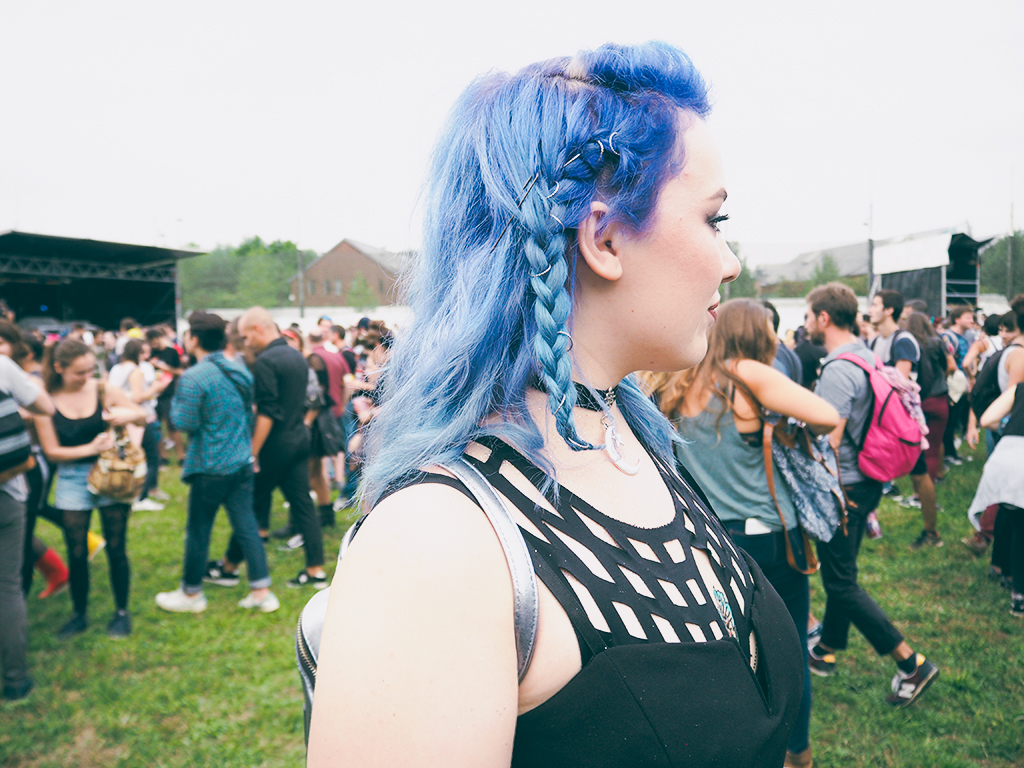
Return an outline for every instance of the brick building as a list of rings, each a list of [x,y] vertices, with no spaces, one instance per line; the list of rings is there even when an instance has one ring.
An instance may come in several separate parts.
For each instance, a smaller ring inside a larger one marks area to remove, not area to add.
[[[350,293],[361,277],[370,293],[377,297],[377,305],[396,304],[398,300],[395,284],[404,263],[410,253],[394,253],[349,239],[345,239],[304,268],[304,302],[306,306],[351,306]],[[299,289],[297,281],[293,279],[290,286],[290,293],[294,298],[292,303],[298,305]]]

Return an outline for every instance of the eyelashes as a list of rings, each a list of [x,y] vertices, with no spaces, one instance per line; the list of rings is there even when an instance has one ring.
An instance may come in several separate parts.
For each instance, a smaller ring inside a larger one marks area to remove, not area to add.
[[[724,214],[711,218],[709,218],[707,223],[717,232],[721,231],[719,225],[724,222],[729,220],[729,214]]]

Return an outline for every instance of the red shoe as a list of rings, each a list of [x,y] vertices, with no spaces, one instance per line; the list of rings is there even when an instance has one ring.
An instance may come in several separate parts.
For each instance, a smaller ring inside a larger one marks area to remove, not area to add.
[[[39,593],[39,598],[44,599],[65,590],[68,586],[69,572],[59,555],[50,547],[35,563],[35,567],[47,580],[47,587]]]

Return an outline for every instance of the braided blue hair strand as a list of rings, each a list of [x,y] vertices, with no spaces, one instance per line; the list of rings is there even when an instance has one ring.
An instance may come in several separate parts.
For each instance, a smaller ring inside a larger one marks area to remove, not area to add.
[[[589,215],[591,202],[599,199],[609,207],[601,226],[617,223],[638,236],[645,234],[664,182],[678,171],[684,159],[677,122],[681,109],[704,117],[710,111],[705,83],[684,52],[657,42],[634,46],[606,45],[594,51],[531,65],[514,75],[493,73],[474,82],[456,102],[436,149],[426,190],[423,244],[414,269],[404,280],[414,319],[395,342],[384,376],[383,406],[369,429],[363,495],[371,505],[392,482],[419,468],[458,457],[469,442],[487,433],[501,437],[541,463],[542,436],[526,413],[525,394],[532,378],[542,379],[558,432],[576,451],[594,448],[578,436],[573,415],[576,393],[572,378],[571,334],[576,262],[576,226]],[[619,386],[618,405],[631,429],[655,452],[672,464],[673,429],[629,376]]]

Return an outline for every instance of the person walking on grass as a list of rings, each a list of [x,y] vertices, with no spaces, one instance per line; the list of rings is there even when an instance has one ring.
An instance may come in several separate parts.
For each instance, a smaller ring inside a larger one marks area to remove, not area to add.
[[[22,569],[28,489],[23,475],[29,464],[20,462],[13,466],[4,466],[0,476],[0,666],[2,670],[2,695],[4,700],[18,700],[27,696],[34,685],[29,673],[27,654],[27,617],[24,594],[22,590]],[[0,418],[9,447],[5,451],[4,459],[17,438],[23,447],[28,447],[28,434],[21,429],[19,407],[48,418],[54,414],[54,407],[50,398],[36,382],[5,354],[0,354]],[[23,452],[10,461],[22,458]]]
[[[306,567],[287,583],[292,587],[313,586],[319,589],[328,586],[324,563],[322,530],[319,517],[310,497],[308,458],[310,453],[310,432],[304,421],[308,378],[308,365],[303,355],[290,347],[282,337],[268,311],[261,307],[253,307],[242,314],[238,327],[246,345],[256,356],[251,368],[254,381],[256,420],[252,438],[252,456],[256,457],[254,488],[254,508],[261,538],[268,537],[272,492],[279,487],[290,505],[290,516],[297,535],[302,535],[306,558]],[[237,582],[237,568],[243,557],[239,539],[233,535],[223,561],[211,564],[207,579],[219,584]]]
[[[243,365],[224,356],[226,322],[217,315],[195,311],[189,318],[190,328],[185,337],[186,350],[198,362],[181,376],[170,409],[170,417],[176,428],[189,433],[190,438],[181,476],[190,487],[182,583],[176,591],[157,593],[156,604],[162,609],[173,612],[203,612],[208,604],[201,587],[206,573],[211,530],[220,505],[225,507],[237,542],[247,564],[250,594],[238,603],[243,608],[272,612],[279,608],[279,601],[269,588],[271,584],[264,547],[258,533],[253,504],[253,459],[251,451],[253,376]]]
[[[828,353],[822,362],[821,376],[814,392],[838,410],[841,421],[831,435],[831,443],[838,453],[841,477],[848,502],[848,521],[845,536],[841,530],[827,543],[819,543],[817,547],[823,585],[827,598],[820,639],[810,653],[810,671],[820,676],[832,676],[836,670],[835,652],[846,648],[851,623],[860,630],[879,655],[891,655],[899,668],[892,682],[893,693],[886,699],[893,707],[905,706],[915,701],[939,674],[939,668],[921,654],[915,652],[877,604],[858,583],[857,560],[868,514],[877,508],[882,494],[882,482],[863,476],[858,465],[859,445],[873,411],[873,393],[864,370],[854,363],[836,358],[845,353],[855,354],[873,367],[876,357],[853,332],[858,312],[857,298],[849,287],[834,282],[813,289],[807,298],[806,329],[813,342],[824,346]]]
[[[893,367],[906,379],[920,382],[922,353],[921,346],[913,334],[897,325],[904,310],[904,296],[896,290],[880,290],[873,298],[868,314],[878,334],[872,341],[871,348],[885,365]],[[929,471],[924,450],[910,473],[916,499],[905,503],[921,508],[924,528],[921,534],[910,547],[916,550],[926,546],[941,547],[944,543],[937,531],[937,502],[935,486]],[[929,433],[930,442],[939,443],[945,427],[945,419],[941,418],[941,429]],[[938,424],[937,418],[929,425],[930,429]],[[922,391],[922,401],[928,396]],[[949,414],[939,413],[940,418]]]

